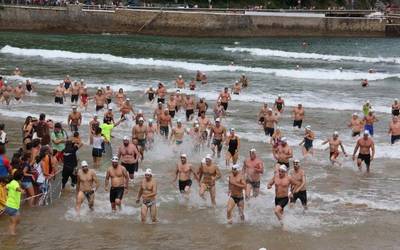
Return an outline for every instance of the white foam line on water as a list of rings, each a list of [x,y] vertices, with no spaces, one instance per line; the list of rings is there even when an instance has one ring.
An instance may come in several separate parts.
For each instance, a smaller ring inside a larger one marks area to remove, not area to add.
[[[82,53],[58,50],[34,49],[27,49],[14,47],[7,45],[0,49],[0,53],[5,53],[19,56],[34,57],[41,57],[47,59],[61,59],[84,60],[91,60],[93,61],[100,60],[112,63],[118,63],[132,65],[137,65],[161,67],[166,67],[182,69],[190,71],[195,71],[199,70],[209,72],[219,72],[223,71],[230,72],[249,72],[265,74],[269,74],[281,77],[309,79],[332,80],[359,80],[363,79],[374,80],[380,80],[395,77],[400,77],[400,74],[395,74],[377,73],[371,74],[364,72],[359,72],[351,71],[341,72],[337,70],[313,69],[294,70],[284,69],[271,69],[267,68],[225,65],[215,65],[211,64],[195,63],[183,61],[164,60],[149,58],[131,58],[115,56],[110,54],[88,53]]]
[[[383,57],[374,57],[376,58],[370,57],[354,56],[334,55],[313,53],[295,52],[291,52],[278,50],[255,48],[238,47],[236,48],[228,47],[224,47],[223,50],[231,52],[242,52],[257,56],[272,57],[290,58],[299,59],[313,59],[329,61],[354,61],[372,63],[389,63],[400,64],[400,58],[392,57],[385,58]]]

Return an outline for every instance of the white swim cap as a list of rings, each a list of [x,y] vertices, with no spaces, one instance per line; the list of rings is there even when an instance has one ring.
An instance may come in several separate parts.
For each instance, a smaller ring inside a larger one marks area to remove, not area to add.
[[[177,119],[177,123],[182,123],[181,119]]]
[[[230,128],[231,133],[232,132],[235,132],[235,128]]]
[[[272,108],[268,108],[268,111],[272,112],[273,111]]]
[[[113,162],[118,162],[119,160],[117,156],[113,156],[111,160]]]
[[[363,134],[369,136],[370,134],[371,133],[367,130],[365,130]]]
[[[201,163],[204,164],[206,163],[206,159],[204,158],[202,158]]]
[[[94,112],[93,117],[98,117],[98,115],[99,114],[95,113]]]
[[[153,119],[149,119],[148,122],[149,123],[153,123]]]
[[[257,149],[253,148],[249,150],[249,152],[254,153],[257,151],[255,150]]]
[[[234,170],[239,171],[240,169],[240,165],[239,164],[235,164],[232,166],[232,170]]]
[[[84,82],[84,79],[79,80],[82,82]]]
[[[282,137],[281,140],[281,142],[287,143],[287,138],[286,137]]]
[[[130,101],[130,98],[126,98],[126,101]]]
[[[84,167],[88,167],[88,165],[87,161],[84,160],[81,162],[81,166]]]
[[[108,110],[112,110],[112,107],[109,107]]]
[[[185,154],[181,154],[180,157],[183,158],[187,158],[187,155]]]
[[[76,105],[72,105],[72,109],[77,109],[77,106]]]
[[[179,75],[179,78],[182,78],[182,75]]]
[[[338,131],[334,131],[333,135],[334,135],[338,136],[339,134],[339,132]]]
[[[144,121],[144,119],[145,118],[141,117],[137,120],[140,121]]]
[[[128,136],[124,136],[123,139],[124,141],[128,140],[129,142],[129,137]]]
[[[310,130],[311,132],[311,126],[309,125],[308,124],[305,128],[306,130]]]
[[[201,126],[199,124],[195,124],[195,128],[199,128]]]
[[[211,154],[207,154],[205,158],[205,159],[209,159],[212,160],[212,155]]]
[[[216,122],[220,122],[222,120],[220,118],[216,118],[215,121]]]
[[[354,114],[353,112],[353,116],[357,116],[359,115],[355,112]]]
[[[287,172],[287,167],[284,165],[280,165],[279,170],[286,172]]]
[[[293,159],[294,164],[295,163],[299,163],[300,161],[297,159]]]
[[[149,175],[152,176],[152,170],[149,168],[147,168],[145,172],[145,175]]]

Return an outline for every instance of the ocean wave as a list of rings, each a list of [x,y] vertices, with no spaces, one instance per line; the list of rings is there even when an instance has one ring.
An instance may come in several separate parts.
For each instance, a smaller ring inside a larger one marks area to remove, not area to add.
[[[290,58],[297,59],[312,59],[328,61],[352,61],[372,63],[385,63],[400,64],[400,58],[391,57],[387,58],[382,57],[378,57],[372,58],[374,57],[353,56],[335,55],[313,53],[295,52],[290,52],[279,50],[266,49],[254,48],[245,48],[239,47],[235,48],[229,47],[224,47],[223,50],[231,52],[242,52],[257,56],[274,57]]]
[[[92,60],[92,61],[99,60],[112,63],[119,63],[121,64],[149,66],[164,68],[165,67],[181,69],[191,71],[195,71],[199,70],[207,72],[247,72],[274,75],[279,77],[307,79],[328,80],[356,80],[367,79],[371,81],[397,77],[400,78],[400,74],[377,73],[371,74],[364,72],[349,71],[341,72],[338,70],[312,69],[304,69],[300,70],[290,69],[274,69],[258,67],[251,67],[235,65],[220,65],[197,63],[182,61],[165,60],[149,58],[131,58],[115,56],[110,54],[86,53],[82,53],[58,50],[34,49],[27,49],[14,47],[7,45],[0,49],[0,53],[6,53],[20,56],[35,57],[35,56],[47,59]]]

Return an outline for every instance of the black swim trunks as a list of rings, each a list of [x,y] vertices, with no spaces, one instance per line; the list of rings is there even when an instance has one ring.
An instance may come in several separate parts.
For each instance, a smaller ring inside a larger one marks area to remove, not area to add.
[[[221,104],[223,107],[225,111],[226,111],[228,107],[228,103],[226,102],[227,103],[221,102]]]
[[[243,197],[238,197],[233,196],[229,197],[232,198],[236,205],[237,204],[238,204],[243,201]]]
[[[123,163],[122,161],[121,165],[125,167],[129,174],[135,174],[133,173],[138,171],[138,162],[134,163]]]
[[[260,117],[259,119],[259,123],[263,124],[265,120],[265,118],[264,117]]]
[[[361,159],[362,162],[363,160],[368,167],[370,166],[371,157],[370,154],[358,154],[358,157],[356,158]]]
[[[264,129],[265,133],[265,135],[270,136],[272,136],[274,132],[274,128],[265,127]]]
[[[145,139],[138,139],[138,145],[144,149],[146,145],[147,139],[146,141],[146,137]]]
[[[186,186],[191,187],[192,183],[192,180],[188,179],[190,180],[187,180],[183,181],[179,180],[179,191],[182,193],[186,192],[185,191]]]
[[[94,191],[92,190],[90,191],[85,191],[83,192],[88,201],[90,201],[91,197],[94,193]]]
[[[400,140],[400,135],[392,135],[391,138],[391,144],[393,144],[397,141]]]
[[[148,93],[148,100],[151,102],[154,98],[154,93]]]
[[[97,106],[96,104],[96,112],[101,110],[105,107],[103,105],[101,106]]]
[[[106,101],[107,104],[109,104],[113,101],[112,100],[111,98],[107,98]]]
[[[110,192],[110,201],[111,203],[115,203],[116,198],[117,199],[121,200],[123,198],[124,190],[126,188],[122,187],[111,187]]]
[[[298,127],[300,129],[302,125],[302,120],[294,120],[293,125],[293,127]]]
[[[275,197],[275,206],[280,206],[283,210],[284,208],[288,203],[289,202],[289,198],[287,197],[283,197],[281,198]]]
[[[395,116],[399,116],[400,112],[400,110],[396,109],[392,109],[392,115]]]
[[[55,97],[55,103],[63,104],[63,97]]]
[[[188,121],[193,114],[194,114],[194,110],[192,109],[188,110],[186,110],[186,118]]]
[[[260,181],[251,181],[248,179],[247,178],[246,183],[251,185],[253,189],[259,189],[260,187]]]
[[[360,132],[361,134],[360,130],[359,132],[354,132],[353,130],[352,135],[352,137],[360,136]]]
[[[169,131],[169,127],[167,126],[160,126],[160,134],[166,137],[167,139],[168,137]]]
[[[161,103],[160,102],[164,104],[165,104],[165,98],[158,98],[157,101],[157,103]]]
[[[295,203],[297,199],[301,199],[300,200],[303,206],[306,206],[307,204],[307,193],[305,189],[304,191],[300,191],[296,193],[293,194],[293,198],[290,199],[290,203]]]
[[[175,110],[171,111],[170,109],[169,114],[172,118],[174,118],[176,111]]]
[[[80,95],[71,95],[71,103],[76,102],[78,102],[79,96]]]
[[[222,149],[222,145],[223,147],[222,143],[222,139],[213,139],[213,140],[212,144],[216,146],[217,146],[218,151],[219,153]]]

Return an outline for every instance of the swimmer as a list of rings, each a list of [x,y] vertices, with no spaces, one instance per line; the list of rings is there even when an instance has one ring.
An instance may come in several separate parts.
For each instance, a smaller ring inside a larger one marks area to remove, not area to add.
[[[95,102],[96,105],[95,110],[96,108],[96,112],[103,110],[106,102],[106,97],[101,88],[98,88],[96,94],[93,98]]]
[[[271,189],[274,184],[275,186],[275,206],[274,211],[276,216],[280,222],[283,227],[283,222],[282,222],[284,210],[285,206],[288,204],[289,200],[289,188],[294,185],[300,185],[300,183],[295,180],[291,177],[287,175],[287,171],[288,171],[287,167],[284,165],[280,165],[278,170],[278,174],[274,174],[274,175],[270,181],[268,183],[266,188]]]
[[[147,132],[148,128],[147,125],[144,124],[144,119],[145,118],[141,117],[138,120],[138,124],[135,125],[132,129],[132,138],[136,138],[138,140],[139,150],[143,158],[143,156],[146,149],[147,139]]]
[[[60,83],[59,86],[58,85],[54,91],[55,101],[56,102],[54,103],[63,104],[65,97],[65,93],[64,95],[65,89],[63,85],[63,83]]]
[[[227,218],[228,224],[232,224],[233,222],[233,210],[236,205],[239,209],[239,213],[241,221],[244,222],[245,218],[244,213],[244,201],[243,192],[246,188],[246,184],[242,174],[240,170],[240,165],[236,164],[232,166],[232,171],[229,176],[228,178],[229,184],[228,183],[229,197],[227,207]]]
[[[393,103],[392,106],[392,115],[395,116],[399,116],[400,112],[400,104],[397,98],[395,98]]]
[[[83,202],[85,198],[88,200],[89,208],[92,212],[94,209],[94,205],[95,193],[99,187],[99,183],[95,172],[93,169],[89,169],[88,163],[86,161],[82,161],[81,164],[81,169],[78,170],[77,175],[77,186],[76,190],[77,192],[76,201],[76,205],[75,209],[78,215],[80,214],[80,209]]]
[[[187,155],[185,154],[181,154],[180,157],[180,162],[177,164],[175,174],[175,178],[173,179],[173,183],[176,183],[177,179],[178,179],[179,192],[183,195],[184,195],[185,199],[188,200],[190,194],[192,183],[191,175],[193,174],[196,180],[198,180],[198,177],[191,164],[187,162]]]
[[[291,178],[299,183],[299,185],[291,185],[290,189],[292,193],[289,193],[290,203],[290,207],[292,207],[296,203],[297,199],[301,199],[300,200],[305,211],[306,209],[307,211],[307,201],[306,180],[306,176],[304,170],[300,165],[300,161],[296,159],[294,160],[293,161],[293,169],[290,173]]]
[[[249,157],[245,159],[243,165],[243,169],[242,171],[245,177],[246,183],[246,192],[245,190],[247,200],[250,199],[252,192],[253,197],[257,197],[259,193],[260,187],[260,181],[262,176],[264,172],[264,164],[262,160],[256,155],[256,149],[252,148],[249,152]]]
[[[193,97],[190,95],[186,95],[185,99],[184,100],[184,107],[186,114],[186,121],[191,121],[193,118],[195,105],[195,101]]]
[[[122,200],[124,193],[127,195],[128,189],[129,178],[127,170],[123,166],[119,164],[119,157],[115,156],[111,158],[112,166],[108,168],[106,172],[105,185],[105,192],[110,191],[110,200],[112,211],[115,212],[117,207],[121,208]],[[111,189],[108,188],[110,180],[111,182]]]
[[[160,103],[165,104],[165,97],[167,93],[167,89],[166,88],[162,82],[159,82],[158,85],[158,87],[155,93],[158,96],[157,103]]]
[[[14,75],[17,76],[21,76],[22,74],[22,73],[19,67],[16,67],[14,71],[13,72]]]
[[[241,85],[239,81],[236,81],[233,86],[232,89],[231,93],[235,95],[239,95],[241,91],[242,86]]]
[[[234,128],[230,128],[230,132],[226,139],[225,145],[228,147],[226,155],[226,165],[227,167],[230,165],[231,159],[234,166],[237,162],[239,155],[240,144],[240,140],[238,136],[235,134],[235,130]]]
[[[82,117],[81,113],[77,111],[77,106],[75,105],[72,106],[72,111],[69,115],[68,117],[67,124],[69,125],[71,132],[78,132],[79,130],[79,128],[82,122]]]
[[[294,120],[293,125],[294,129],[296,127],[299,129],[301,129],[302,124],[305,114],[304,108],[303,107],[301,103],[296,106],[298,107],[293,108],[292,115],[293,113],[293,118]]]
[[[176,145],[176,147],[180,146],[183,142],[183,138],[185,133],[185,129],[182,125],[182,122],[179,118],[177,121],[177,125],[174,129],[173,127],[170,138],[170,141]]]
[[[126,100],[126,96],[124,92],[123,88],[120,88],[116,94],[115,92],[115,97],[117,106],[119,107],[123,106],[122,105],[125,101]]]
[[[369,110],[373,108],[372,107],[369,100],[368,99],[364,105],[363,105],[362,109],[364,116],[367,116],[369,114]]]
[[[150,210],[150,213],[153,224],[154,223],[158,222],[157,215],[156,197],[157,195],[157,184],[153,176],[152,172],[150,168],[147,168],[145,172],[144,178],[141,183],[137,197],[136,202],[138,204],[140,203],[140,199],[142,199],[141,216],[141,222],[145,224],[146,221],[148,210]]]
[[[185,82],[182,76],[183,75],[179,75],[175,82],[176,88],[183,89],[185,88]]]
[[[128,136],[124,136],[123,140],[123,144],[118,148],[118,157],[121,161],[121,164],[126,170],[129,174],[129,178],[132,180],[134,179],[134,175],[138,170],[139,161],[140,153],[137,149],[137,147],[131,143]]]
[[[87,86],[84,86],[80,88],[80,94],[79,92],[80,98],[80,105],[81,109],[85,108],[84,109],[86,112],[88,107],[89,102],[89,98],[90,100],[87,90]]]
[[[153,148],[154,140],[155,135],[158,134],[157,126],[155,125],[154,124],[153,119],[149,119],[148,122],[146,137],[147,141],[146,149],[150,150],[151,149]]]
[[[63,86],[64,90],[64,93],[68,93],[68,91],[71,85],[72,81],[70,80],[70,76],[68,75],[66,75],[65,79],[64,77],[63,85],[60,86]]]
[[[249,85],[249,81],[246,75],[244,74],[242,74],[239,80],[239,84],[240,83],[242,88],[247,88]]]
[[[225,87],[223,92],[221,92],[217,100],[218,101],[220,101],[225,111],[227,110],[229,101],[231,100],[231,97],[228,91],[228,89],[229,88]]]
[[[195,91],[196,87],[196,82],[194,78],[192,78],[189,84],[189,88],[191,91]]]
[[[206,113],[208,109],[208,105],[205,101],[205,98],[201,98],[199,101],[198,103],[197,101],[196,108],[198,111],[198,115],[200,118],[201,112],[202,112]]]
[[[22,99],[25,95],[25,89],[23,87],[22,83],[19,83],[17,87],[14,90],[14,98],[16,103],[19,104],[17,103],[22,103]]]
[[[353,113],[352,118],[348,124],[348,127],[351,128],[352,132],[352,137],[360,136],[361,132],[364,128],[364,122],[363,120],[359,118],[357,113]]]
[[[112,101],[112,98],[114,94],[113,90],[110,87],[110,85],[106,85],[106,90],[105,88],[104,92],[106,99],[107,108],[108,108]]]
[[[114,117],[114,115],[112,107],[110,106],[104,114],[104,115],[103,119],[105,120],[109,120],[114,123],[115,122]]]
[[[282,137],[281,140],[281,142],[276,149],[276,150],[273,151],[273,155],[279,165],[285,165],[288,169],[290,168],[290,164],[289,161],[293,156],[293,152],[292,148],[288,145],[286,137]]]
[[[279,96],[278,94],[278,98],[275,100],[274,107],[275,109],[281,113],[283,113],[285,104],[283,99],[280,94]]]
[[[208,79],[206,74],[204,73],[202,73],[201,79],[201,83],[202,85],[206,85],[208,83]]]
[[[168,111],[169,109],[169,116],[170,114],[171,118],[174,118],[175,116],[177,107],[177,103],[175,99],[174,95],[170,95],[169,99],[167,103]]]
[[[337,159],[340,153],[339,152],[339,146],[340,146],[342,151],[347,158],[347,153],[346,153],[343,145],[341,140],[339,138],[339,134],[336,130],[333,134],[333,136],[322,143],[322,145],[329,143],[330,155],[329,159],[330,159],[332,165],[333,167],[336,163],[337,164],[341,167],[341,163]]]
[[[153,102],[155,98],[155,93],[156,93],[154,89],[152,88],[154,87],[150,87],[147,91],[146,89],[145,95],[146,94],[149,101],[149,102],[153,103]]]
[[[71,103],[73,103],[77,104],[79,99],[79,96],[81,91],[80,91],[82,87],[81,86],[77,81],[75,81],[71,88]]]
[[[277,118],[273,113],[272,109],[270,108],[268,108],[267,113],[264,118],[263,126],[264,130],[266,136],[270,136],[271,137],[274,133],[274,129],[278,122]]]
[[[313,144],[313,142],[315,138],[315,133],[311,130],[311,126],[308,125],[307,127],[306,125],[304,138],[302,141],[299,145],[302,146],[303,144],[302,150],[303,156],[306,157],[309,153],[312,157],[314,155]]]
[[[31,81],[27,79],[25,83],[25,88],[28,93],[32,93],[34,89],[33,85]]]
[[[368,80],[367,79],[363,79],[361,82],[361,86],[364,87],[368,87],[369,85]]]
[[[212,125],[210,119],[205,116],[205,112],[201,112],[200,116],[197,121],[198,126],[199,124],[199,128],[201,135],[201,144],[203,148],[207,140],[209,134],[208,130],[211,129]]]
[[[399,117],[397,116],[393,116],[392,121],[390,122],[388,134],[391,135],[391,144],[393,145],[395,142],[400,140],[400,126]]]
[[[165,137],[166,141],[167,139],[168,141],[169,131],[170,126],[172,129],[172,119],[169,113],[169,109],[165,109],[163,114],[162,112],[161,114],[158,121],[158,125],[160,133],[160,135]]]
[[[359,153],[357,157],[357,165],[360,171],[361,171],[361,165],[364,160],[366,167],[367,174],[368,173],[370,172],[370,164],[373,159],[374,159],[375,151],[375,146],[373,141],[370,137],[369,131],[365,130],[363,134],[363,137],[358,139],[353,154],[353,162],[355,159],[355,157],[359,149]]]
[[[129,98],[126,98],[125,102],[121,105],[120,109],[121,117],[121,118],[125,117],[124,118],[128,119],[127,115],[131,114],[132,120],[134,119],[135,115],[135,113],[132,105]]]
[[[374,134],[374,123],[377,122],[378,122],[378,120],[374,114],[374,111],[370,109],[368,115],[364,117],[364,130],[368,130],[370,136],[373,136]]]
[[[264,103],[260,110],[258,114],[258,123],[262,125],[263,125],[266,114],[267,116],[268,108],[268,104],[269,103],[265,102]]]
[[[226,113],[223,106],[222,105],[220,101],[217,101],[213,109],[214,116],[214,120],[218,118],[219,118],[223,119],[221,118],[225,117]]]
[[[223,143],[226,139],[226,129],[225,127],[221,125],[221,121],[218,117],[215,121],[215,125],[211,127],[208,144],[209,146],[210,144],[211,139],[213,139],[211,149],[213,153],[213,157],[215,156],[216,150],[217,148],[217,157],[220,158],[223,145]]]
[[[207,190],[210,194],[211,201],[213,206],[216,207],[216,189],[215,184],[217,180],[221,178],[221,173],[218,167],[212,161],[212,157],[209,153],[205,158],[205,163],[200,165],[198,172],[198,174],[200,189],[199,194],[201,198],[205,199],[204,195]]]

